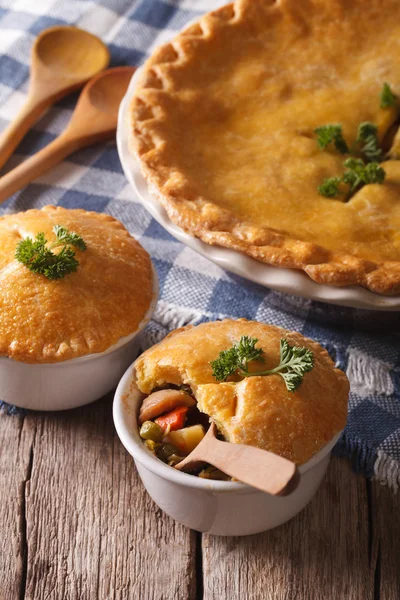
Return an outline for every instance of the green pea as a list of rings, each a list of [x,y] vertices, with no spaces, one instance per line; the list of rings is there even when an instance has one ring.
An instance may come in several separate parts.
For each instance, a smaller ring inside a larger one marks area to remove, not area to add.
[[[161,442],[164,436],[164,430],[157,424],[151,421],[145,421],[142,425],[140,429],[140,437],[145,440],[151,440],[155,442]]]

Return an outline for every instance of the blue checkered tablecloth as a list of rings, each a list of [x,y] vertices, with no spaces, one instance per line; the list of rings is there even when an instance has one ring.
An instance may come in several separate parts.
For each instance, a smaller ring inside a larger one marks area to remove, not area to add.
[[[24,210],[49,204],[106,212],[120,219],[150,253],[158,272],[161,288],[161,298],[157,312],[147,331],[147,344],[159,340],[171,329],[184,324],[229,316],[256,319],[296,330],[316,339],[327,348],[337,363],[347,374],[351,382],[350,411],[347,428],[335,451],[350,458],[355,468],[368,477],[372,476],[396,490],[400,485],[400,313],[375,313],[326,305],[270,291],[224,271],[176,241],[154,221],[137,201],[123,174],[115,143],[93,147],[77,153],[0,206],[0,214]],[[213,0],[0,0],[0,129],[4,128],[23,103],[27,91],[31,45],[41,29],[58,24],[74,24],[98,35],[108,44],[112,57],[112,66],[141,63],[156,46],[167,39],[195,17],[222,4]],[[78,95],[74,95],[62,101],[49,111],[25,138],[8,164],[8,169],[45,146],[63,131],[71,116]],[[14,411],[3,405],[9,413]]]

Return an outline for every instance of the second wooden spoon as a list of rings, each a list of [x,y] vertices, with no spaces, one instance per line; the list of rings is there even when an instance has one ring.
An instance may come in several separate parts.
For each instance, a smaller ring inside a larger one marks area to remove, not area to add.
[[[270,452],[251,446],[220,441],[216,438],[217,428],[213,422],[206,435],[200,443],[188,456],[175,466],[177,470],[188,472],[198,469],[205,463],[209,463],[235,479],[272,495],[288,495],[296,488],[300,480],[300,476],[296,466],[293,462]]]
[[[127,89],[136,67],[118,67],[101,72],[86,85],[81,94],[69,125],[62,134],[47,146],[14,169],[0,178],[0,203],[57,164],[69,155],[77,150],[102,140],[113,138],[116,130],[119,106]]]

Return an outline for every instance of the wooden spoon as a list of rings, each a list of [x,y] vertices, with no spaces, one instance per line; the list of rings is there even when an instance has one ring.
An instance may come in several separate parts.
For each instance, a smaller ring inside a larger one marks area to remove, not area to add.
[[[27,99],[18,115],[0,136],[0,167],[4,165],[26,133],[45,111],[51,105],[72,91],[81,87],[91,78],[102,70],[106,68],[110,60],[109,51],[100,39],[86,31],[70,26],[58,26],[43,30],[36,40],[32,49],[30,86]]]
[[[200,443],[188,456],[174,467],[178,470],[188,472],[198,469],[205,463],[209,463],[235,479],[272,495],[288,495],[296,488],[300,480],[300,476],[296,466],[293,462],[267,451],[251,446],[226,442],[216,439],[217,429],[213,422]]]
[[[70,123],[62,134],[47,146],[14,169],[0,178],[0,203],[57,164],[66,157],[77,150],[102,140],[114,137],[117,124],[119,105],[126,92],[136,67],[118,67],[101,72],[87,84],[81,93]]]

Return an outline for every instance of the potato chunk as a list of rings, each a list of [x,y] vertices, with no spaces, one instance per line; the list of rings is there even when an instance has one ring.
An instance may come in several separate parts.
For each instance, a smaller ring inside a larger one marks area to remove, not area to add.
[[[166,438],[167,441],[172,444],[178,449],[180,454],[186,456],[201,442],[205,435],[205,428],[201,425],[197,424],[189,427],[174,431],[171,431]]]

